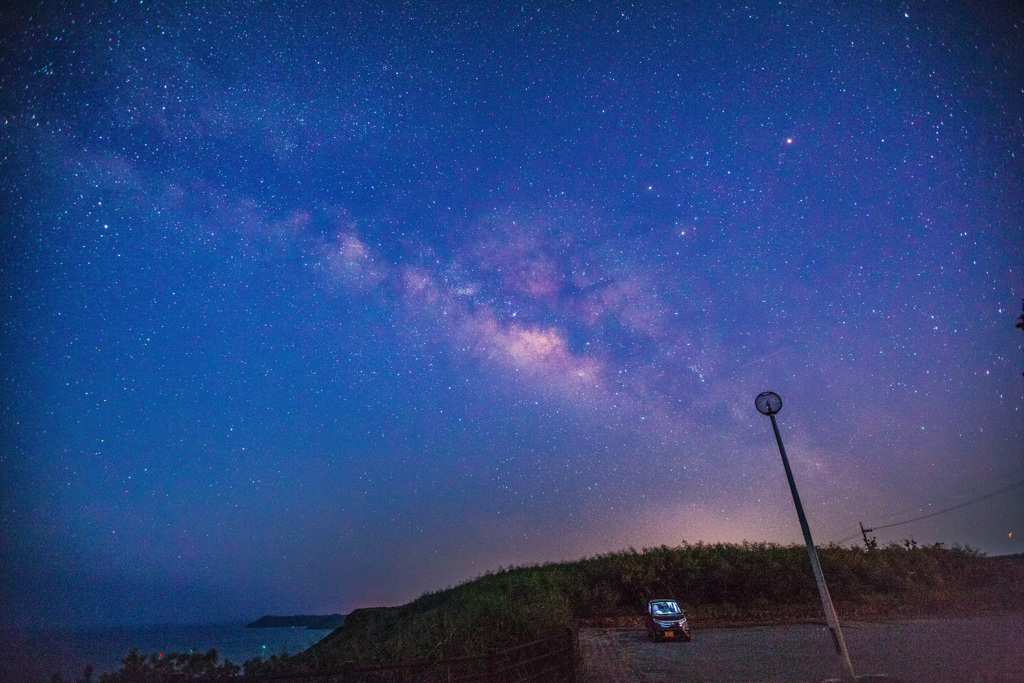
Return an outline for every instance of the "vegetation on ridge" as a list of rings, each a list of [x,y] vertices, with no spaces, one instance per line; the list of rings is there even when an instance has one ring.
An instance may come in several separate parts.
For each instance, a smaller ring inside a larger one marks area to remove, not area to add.
[[[696,628],[713,623],[764,622],[821,618],[820,604],[805,547],[762,543],[685,545],[610,553],[578,561],[503,569],[452,588],[427,594],[402,607],[360,609],[349,615],[345,625],[293,660],[312,666],[332,666],[347,661],[390,661],[422,657],[447,658],[475,654],[552,634],[580,620],[601,623],[635,623],[650,597],[674,597],[684,606]],[[841,617],[891,616],[947,613],[968,607],[1024,609],[1024,558],[987,558],[970,549],[937,545],[922,547],[910,543],[869,550],[826,545],[818,550],[832,596]]]
[[[347,616],[345,624],[299,656],[248,661],[241,668],[248,675],[339,667],[348,662],[390,662],[420,658],[442,659],[479,654],[551,635],[579,622],[637,625],[646,601],[653,597],[674,597],[685,607],[695,628],[722,623],[762,623],[821,618],[821,608],[805,546],[761,543],[684,545],[674,548],[665,547],[611,553],[577,561],[501,569],[452,588],[426,594],[404,606],[360,609]],[[921,547],[909,540],[903,545],[864,549],[827,546],[819,548],[819,555],[840,619],[952,614],[977,609],[1024,609],[1024,556],[986,558],[975,550],[938,544]],[[238,674],[240,668],[227,662],[218,667],[215,653],[173,662],[150,661],[133,650],[120,673],[101,675],[100,683],[160,680],[145,673],[171,667],[182,681],[203,669],[204,676],[229,678]]]

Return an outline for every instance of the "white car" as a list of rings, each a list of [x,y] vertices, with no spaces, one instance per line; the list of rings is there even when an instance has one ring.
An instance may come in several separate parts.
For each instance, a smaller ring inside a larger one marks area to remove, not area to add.
[[[654,599],[649,601],[646,617],[646,626],[649,637],[654,641],[672,639],[687,641],[691,639],[690,630],[686,615],[675,600],[669,599]]]

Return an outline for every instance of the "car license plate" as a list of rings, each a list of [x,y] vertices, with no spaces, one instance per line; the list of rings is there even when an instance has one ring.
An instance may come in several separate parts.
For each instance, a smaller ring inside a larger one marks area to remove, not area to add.
[[[672,631],[665,631],[663,636],[669,638],[674,637],[674,632]]]

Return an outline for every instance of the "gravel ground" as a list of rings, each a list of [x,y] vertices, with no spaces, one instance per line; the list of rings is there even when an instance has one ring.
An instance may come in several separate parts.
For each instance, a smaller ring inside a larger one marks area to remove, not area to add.
[[[590,628],[579,630],[585,683],[655,683],[685,681],[711,683],[817,681],[838,678],[840,670],[830,636],[823,624],[799,624],[740,628],[693,629],[692,642],[651,643],[642,629]],[[966,682],[993,683],[1024,682],[1024,613],[960,618],[933,618],[880,622],[848,622],[842,626],[856,674],[884,674],[908,683],[945,683]]]

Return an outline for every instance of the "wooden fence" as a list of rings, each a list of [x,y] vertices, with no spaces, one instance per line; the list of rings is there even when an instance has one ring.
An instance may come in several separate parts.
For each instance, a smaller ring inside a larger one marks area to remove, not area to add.
[[[384,664],[366,664],[350,663],[343,668],[226,679],[238,683],[527,683],[574,683],[577,679],[578,650],[576,634],[573,629],[566,629],[563,633],[550,637],[475,656],[468,656],[442,660],[414,660]]]

